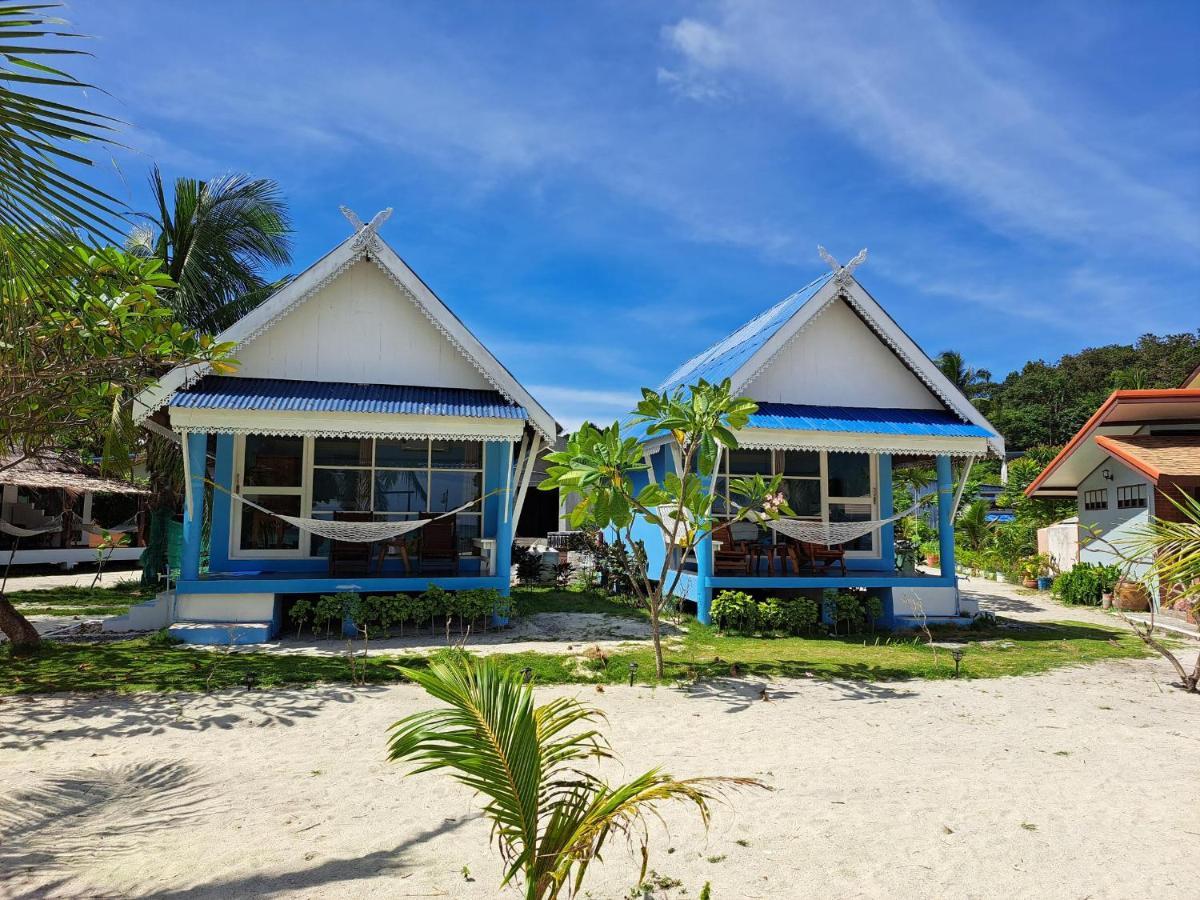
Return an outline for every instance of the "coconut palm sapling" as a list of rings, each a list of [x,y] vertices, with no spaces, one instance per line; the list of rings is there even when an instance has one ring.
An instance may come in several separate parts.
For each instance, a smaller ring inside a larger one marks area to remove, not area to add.
[[[443,769],[487,799],[483,812],[493,823],[492,835],[500,849],[505,867],[504,885],[519,877],[523,881],[526,900],[554,900],[565,888],[578,895],[591,861],[599,858],[608,839],[616,834],[639,839],[642,863],[639,882],[645,877],[648,860],[648,834],[645,817],[664,803],[681,801],[695,805],[706,826],[709,819],[709,803],[728,788],[764,785],[747,778],[699,778],[678,780],[656,768],[616,786],[581,768],[589,760],[613,757],[609,745],[592,724],[603,717],[599,710],[564,696],[535,707],[532,685],[524,683],[520,673],[504,670],[493,660],[460,654],[456,659],[432,662],[427,670],[401,670],[444,706],[405,717],[392,726],[387,758],[417,764],[412,774]]]
[[[586,421],[568,440],[564,450],[546,454],[550,465],[539,489],[578,495],[579,501],[568,517],[572,526],[610,530],[633,552],[622,556],[625,572],[636,596],[648,609],[658,677],[665,675],[661,643],[661,615],[678,585],[686,560],[711,533],[716,523],[714,516],[716,478],[721,454],[737,448],[736,431],[744,427],[758,407],[751,399],[732,397],[730,379],[714,384],[704,380],[665,393],[643,388],[642,397],[626,427],[642,425],[646,438],[664,437],[677,469],[658,479],[650,476],[644,485],[636,488],[639,473],[649,472],[642,443],[616,422],[603,429]],[[730,494],[740,497],[722,521],[769,518],[792,513],[780,491],[781,475],[768,479],[758,475],[729,479]],[[657,529],[667,548],[678,550],[678,562],[667,551],[657,572],[650,572],[644,544],[633,535],[639,521]]]

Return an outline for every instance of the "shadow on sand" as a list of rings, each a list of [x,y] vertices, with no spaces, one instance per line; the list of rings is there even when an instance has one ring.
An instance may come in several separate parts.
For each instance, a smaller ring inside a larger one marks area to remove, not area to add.
[[[290,726],[300,720],[313,718],[330,703],[350,703],[364,694],[384,691],[384,686],[350,688],[329,686],[303,689],[274,689],[266,691],[225,691],[213,694],[45,695],[7,699],[0,708],[0,749],[27,750],[58,742],[161,734],[170,731],[198,732],[213,729],[229,729],[241,724],[260,726]]]

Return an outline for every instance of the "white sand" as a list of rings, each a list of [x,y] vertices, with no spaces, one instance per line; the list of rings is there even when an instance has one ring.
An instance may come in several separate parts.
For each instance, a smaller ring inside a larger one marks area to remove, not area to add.
[[[758,776],[774,790],[746,792],[718,809],[707,837],[692,813],[676,807],[667,812],[670,834],[655,830],[651,868],[682,881],[691,899],[711,880],[713,898],[802,897],[1196,897],[1200,883],[1200,860],[1194,852],[1200,832],[1200,699],[1165,686],[1170,676],[1160,661],[1144,660],[1065,670],[1041,676],[982,681],[877,685],[785,681],[769,686],[770,703],[759,700],[758,682],[713,683],[694,690],[556,687],[540,695],[579,694],[608,712],[610,737],[628,772],[666,762],[676,775],[731,774]],[[383,759],[386,725],[427,704],[424,694],[410,685],[375,689],[338,688],[216,695],[7,699],[0,711],[0,897],[494,897],[499,871],[474,797],[442,775],[409,777]],[[634,881],[637,866],[620,844],[588,877],[591,897],[623,897]]]

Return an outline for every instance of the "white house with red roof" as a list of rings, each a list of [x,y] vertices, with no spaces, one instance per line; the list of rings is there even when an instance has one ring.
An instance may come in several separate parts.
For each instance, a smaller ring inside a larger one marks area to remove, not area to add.
[[[1200,499],[1200,366],[1176,389],[1115,391],[1026,490],[1027,497],[1077,499],[1081,562],[1112,564],[1120,561],[1113,549],[1132,537],[1154,517],[1178,522],[1183,516],[1171,500],[1183,495]]]

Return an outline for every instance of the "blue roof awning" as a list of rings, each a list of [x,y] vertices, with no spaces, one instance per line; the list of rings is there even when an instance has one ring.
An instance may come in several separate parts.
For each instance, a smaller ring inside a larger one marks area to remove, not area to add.
[[[522,420],[529,418],[524,408],[507,400],[498,391],[401,385],[360,384],[263,378],[248,378],[210,375],[175,393],[168,404],[172,407],[190,409],[216,409],[270,411],[339,412],[515,419]]]
[[[985,428],[964,422],[949,411],[893,408],[871,408],[768,403],[760,403],[757,412],[750,417],[747,428],[918,436],[991,438],[993,434]]]

